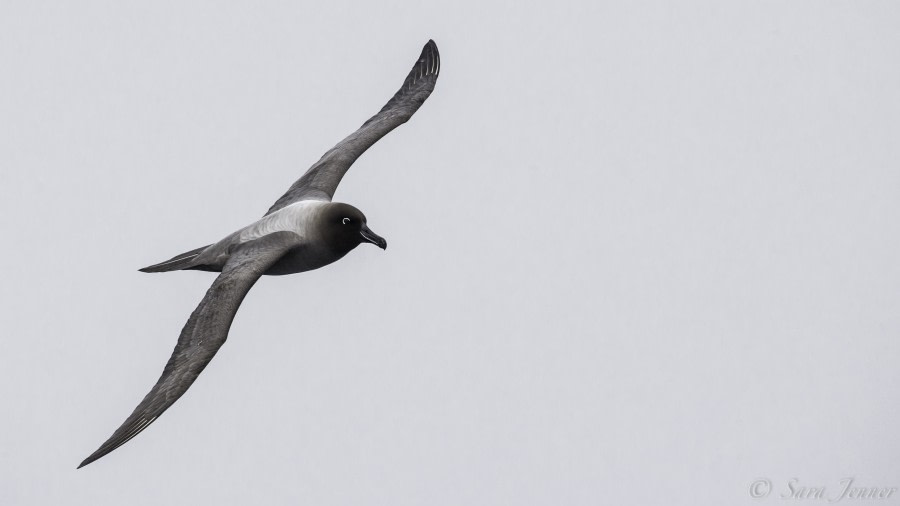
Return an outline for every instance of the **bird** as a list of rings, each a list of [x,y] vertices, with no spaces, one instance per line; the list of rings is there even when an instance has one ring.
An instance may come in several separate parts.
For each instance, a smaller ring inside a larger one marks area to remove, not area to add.
[[[339,260],[360,244],[368,242],[385,250],[388,242],[368,227],[366,216],[352,205],[332,201],[338,185],[352,164],[372,145],[395,128],[408,121],[433,92],[440,69],[440,56],[435,41],[429,40],[399,89],[380,111],[323,155],[271,206],[263,217],[213,244],[197,248],[160,263],[138,270],[149,273],[194,270],[215,272],[219,274],[183,328],[173,352],[159,379],[121,426],[95,451],[78,465],[79,469],[103,457],[129,441],[151,425],[187,391],[225,342],[232,322],[241,303],[254,284],[264,275],[287,275],[316,269]]]

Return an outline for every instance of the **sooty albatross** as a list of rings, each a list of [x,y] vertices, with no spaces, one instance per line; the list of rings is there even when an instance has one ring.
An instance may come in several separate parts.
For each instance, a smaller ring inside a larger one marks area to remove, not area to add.
[[[382,137],[411,118],[433,91],[440,68],[439,52],[435,42],[429,41],[398,91],[377,114],[326,153],[276,201],[261,219],[231,234],[214,244],[198,248],[161,263],[140,269],[144,272],[164,272],[180,270],[202,270],[220,273],[184,327],[173,352],[160,378],[132,413],[110,438],[80,464],[80,468],[108,454],[143,431],[184,394],[223,344],[239,306],[250,289],[262,275],[280,275],[304,272],[335,262],[364,241],[386,249],[386,241],[371,230],[363,213],[351,205],[331,201],[343,176],[358,157]]]

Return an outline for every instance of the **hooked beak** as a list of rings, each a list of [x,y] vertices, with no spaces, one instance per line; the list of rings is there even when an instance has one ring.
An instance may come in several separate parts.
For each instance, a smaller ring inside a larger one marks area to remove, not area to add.
[[[387,243],[385,239],[376,234],[370,229],[364,224],[360,232],[364,242],[368,242],[374,244],[384,250],[386,250]]]

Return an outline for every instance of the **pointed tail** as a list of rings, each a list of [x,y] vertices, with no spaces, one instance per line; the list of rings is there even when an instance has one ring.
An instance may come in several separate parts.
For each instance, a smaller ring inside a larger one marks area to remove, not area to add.
[[[186,269],[194,267],[194,261],[197,256],[210,246],[207,245],[176,256],[169,260],[153,265],[139,269],[139,271],[149,273],[166,272]]]

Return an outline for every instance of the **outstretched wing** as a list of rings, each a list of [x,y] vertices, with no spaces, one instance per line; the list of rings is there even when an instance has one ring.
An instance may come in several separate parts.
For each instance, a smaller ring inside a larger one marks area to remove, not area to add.
[[[160,378],[134,411],[104,444],[80,464],[80,468],[108,454],[134,437],[146,428],[183,395],[225,342],[229,329],[242,300],[261,275],[267,270],[291,248],[299,244],[299,237],[291,232],[276,232],[242,245],[233,252],[223,269],[185,325],[174,350]]]
[[[303,200],[316,200],[331,201],[336,189],[344,175],[357,158],[376,142],[395,128],[409,120],[434,90],[440,67],[440,57],[435,41],[429,40],[400,89],[377,114],[364,123],[359,129],[332,148],[281,196],[267,212],[267,215],[295,202]]]

